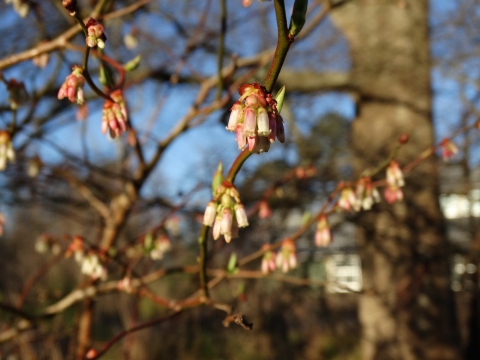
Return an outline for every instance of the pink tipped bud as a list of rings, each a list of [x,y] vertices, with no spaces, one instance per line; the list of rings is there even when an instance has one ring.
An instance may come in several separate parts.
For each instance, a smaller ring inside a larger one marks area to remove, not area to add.
[[[215,219],[215,220],[212,231],[212,235],[214,240],[216,240],[220,237],[221,227],[221,216],[219,219],[218,215]]]
[[[386,177],[387,183],[391,186],[396,186],[401,187],[405,185],[404,179],[403,177],[403,173],[399,165],[396,161],[392,160],[389,165],[386,171]]]
[[[386,200],[388,203],[392,203],[398,201],[403,200],[403,193],[400,187],[399,187],[395,185],[388,185],[385,189],[384,195]]]
[[[328,247],[332,240],[331,233],[327,220],[326,216],[322,215],[319,219],[318,223],[317,224],[317,229],[315,235],[315,242],[316,246],[321,247]]]
[[[268,205],[267,201],[263,200],[259,202],[259,218],[263,219],[266,218],[270,217],[272,214],[272,212]]]
[[[457,147],[453,142],[448,139],[444,139],[441,143],[441,147],[442,157],[445,162],[447,162],[451,159],[453,159],[458,152],[458,148]]]

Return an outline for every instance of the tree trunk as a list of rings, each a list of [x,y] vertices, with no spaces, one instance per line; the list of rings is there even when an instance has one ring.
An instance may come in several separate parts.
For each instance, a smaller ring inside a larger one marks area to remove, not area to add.
[[[422,360],[459,359],[456,326],[449,283],[448,256],[442,215],[439,208],[436,160],[432,159],[423,163],[410,174],[404,188],[405,200],[392,205],[380,204],[376,209],[361,216],[359,241],[362,260],[365,294],[361,296],[359,313],[363,329],[363,360],[377,359]],[[333,12],[334,23],[344,34],[350,46],[352,62],[352,79],[359,94],[357,118],[353,121],[351,142],[354,152],[354,163],[358,174],[384,160],[396,145],[400,135],[406,133],[410,135],[409,143],[401,149],[397,157],[399,164],[404,166],[433,144],[434,138],[431,116],[430,64],[428,29],[428,0],[351,0]]]

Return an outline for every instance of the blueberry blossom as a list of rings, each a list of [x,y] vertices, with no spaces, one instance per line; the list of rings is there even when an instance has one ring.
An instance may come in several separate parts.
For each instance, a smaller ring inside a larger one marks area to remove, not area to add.
[[[99,48],[103,49],[105,46],[106,37],[104,33],[104,28],[96,19],[90,18],[86,24],[87,31],[86,42],[87,46],[93,48],[98,46]]]
[[[243,150],[247,145],[250,151],[257,153],[267,152],[270,147],[270,143],[274,142],[276,137],[282,144],[285,140],[283,120],[279,113],[276,100],[269,94],[263,86],[256,83],[242,85],[239,89],[240,98],[232,107],[228,123],[226,129],[236,133],[236,139],[239,150]]]
[[[121,132],[127,132],[127,126],[128,116],[125,101],[121,90],[115,90],[109,95],[113,101],[106,100],[103,107],[102,118],[102,125],[101,130],[104,135],[108,130],[111,137],[114,138],[120,136]]]
[[[72,102],[75,102],[80,105],[84,103],[84,94],[83,89],[85,81],[83,75],[82,76],[83,69],[77,66],[73,66],[71,74],[67,76],[59,91],[57,96],[59,100],[60,100],[66,97]]]

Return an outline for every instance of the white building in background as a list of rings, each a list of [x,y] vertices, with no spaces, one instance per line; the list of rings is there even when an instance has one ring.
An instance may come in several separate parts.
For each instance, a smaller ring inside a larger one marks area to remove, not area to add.
[[[357,254],[331,254],[326,258],[325,263],[328,284],[326,288],[329,293],[342,293],[354,291],[362,291],[362,274],[360,258]]]

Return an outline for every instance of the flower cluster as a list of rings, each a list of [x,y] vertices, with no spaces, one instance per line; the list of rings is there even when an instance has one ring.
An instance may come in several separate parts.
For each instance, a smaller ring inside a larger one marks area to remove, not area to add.
[[[265,88],[257,83],[242,85],[239,89],[240,99],[232,106],[228,124],[226,129],[236,133],[236,140],[238,144],[238,149],[243,150],[247,145],[249,150],[256,153],[267,152],[270,147],[270,143],[275,141],[276,137],[282,144],[285,140],[283,120],[277,109],[277,102],[271,95],[267,93]]]
[[[6,130],[0,130],[0,171],[6,170],[7,162],[15,162],[15,153],[14,151],[10,133]]]
[[[370,177],[362,177],[358,182],[356,189],[356,197],[357,201],[355,210],[359,211],[361,207],[365,210],[370,210],[374,203],[380,202],[380,195],[376,187],[372,186],[372,181]]]
[[[387,186],[385,190],[384,196],[388,203],[392,203],[398,200],[403,200],[403,193],[401,189],[405,184],[402,171],[399,165],[396,161],[392,160],[389,165],[386,171],[386,176]]]
[[[107,270],[105,266],[101,262],[99,257],[97,253],[92,250],[88,251],[85,251],[84,246],[84,240],[79,236],[75,236],[72,241],[67,250],[64,257],[70,257],[73,253],[76,262],[80,264],[80,268],[82,273],[89,276],[93,279],[100,279],[105,280],[107,277]]]
[[[222,235],[224,236],[226,242],[229,243],[231,239],[238,236],[238,228],[246,227],[249,225],[245,209],[240,200],[239,194],[235,187],[229,183],[224,183],[217,188],[216,193],[216,197],[208,203],[204,213],[203,224],[212,227],[213,238],[216,240]]]
[[[276,256],[276,264],[278,268],[281,268],[284,273],[289,271],[289,270],[297,267],[297,259],[295,245],[292,239],[288,238],[282,242],[282,246],[280,250]]]
[[[80,105],[84,103],[84,94],[83,89],[85,80],[82,74],[83,70],[77,66],[73,66],[71,74],[67,76],[58,93],[58,99],[60,100],[66,97],[72,102],[76,102]]]
[[[90,18],[86,24],[87,30],[86,42],[87,46],[93,48],[98,46],[99,48],[103,49],[105,46],[106,37],[104,33],[104,28],[96,19]]]
[[[103,107],[102,118],[102,125],[101,130],[104,135],[109,129],[109,133],[112,138],[120,136],[121,132],[127,132],[127,126],[128,116],[125,101],[121,90],[115,90],[109,95],[113,101],[106,100]]]
[[[441,148],[442,157],[445,162],[450,161],[448,160],[453,159],[458,152],[458,148],[457,147],[453,142],[448,139],[444,139],[440,144]]]
[[[321,247],[327,247],[331,243],[332,239],[330,228],[327,221],[327,217],[325,215],[321,215],[317,223],[317,227],[315,235],[315,242],[316,246]]]

